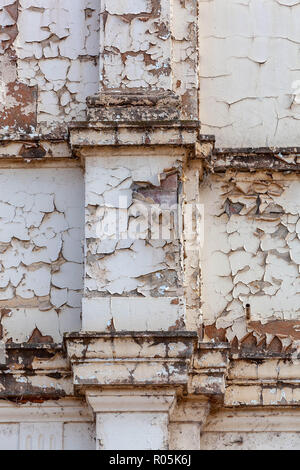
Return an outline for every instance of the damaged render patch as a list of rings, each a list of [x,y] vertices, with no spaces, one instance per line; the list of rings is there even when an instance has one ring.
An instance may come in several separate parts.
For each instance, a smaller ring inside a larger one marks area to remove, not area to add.
[[[289,346],[293,340],[296,345],[300,338],[296,331],[299,315],[300,285],[299,280],[300,258],[300,185],[297,175],[284,175],[277,173],[258,172],[250,174],[232,172],[228,171],[224,176],[208,176],[202,188],[202,198],[205,214],[205,243],[202,252],[202,276],[204,280],[202,288],[202,308],[206,335],[210,338],[238,343],[249,342],[256,346],[265,340],[267,346],[273,342],[272,348],[280,352]],[[285,327],[287,321],[294,324],[289,328]],[[276,347],[276,337],[279,342]]]
[[[60,342],[65,331],[80,330],[80,314],[83,271],[82,267],[83,259],[82,241],[83,235],[83,186],[81,170],[74,169],[35,169],[33,174],[31,169],[0,170],[0,302],[2,338],[15,342],[24,342],[40,336],[40,342],[45,342],[45,337],[54,342]]]
[[[36,86],[29,86],[19,80],[17,73],[17,59],[13,45],[18,33],[18,11],[19,1],[6,0],[0,8],[0,22],[1,26],[0,31],[0,110],[1,134],[7,135],[16,132],[28,134],[35,130],[36,122],[36,103],[37,101]]]
[[[62,3],[58,2],[34,0],[8,1],[0,9],[1,26],[0,45],[1,82],[0,86],[1,102],[5,101],[5,107],[0,106],[0,118],[3,124],[2,135],[21,134],[33,135],[42,134],[58,138],[66,136],[67,132],[66,122],[85,119],[86,97],[97,92],[99,83],[98,70],[99,42],[99,2],[95,0],[79,0],[75,2],[67,0]]]
[[[120,4],[104,2],[100,17],[101,40],[100,45],[100,84],[105,89],[137,89],[146,88],[150,89],[171,90],[182,97],[182,108],[183,114],[187,119],[196,118],[198,114],[197,104],[198,74],[197,32],[198,28],[195,19],[197,12],[197,3],[193,0],[187,0],[183,2],[179,0],[151,0],[145,1],[128,2]],[[173,76],[178,79],[173,83]]]
[[[178,235],[178,191],[181,174],[181,162],[174,160],[174,156],[158,155],[151,155],[149,165],[140,156],[116,157],[86,158],[86,257],[84,310],[83,317],[84,329],[110,330],[127,329],[129,324],[131,329],[160,329],[183,328],[183,291],[181,271],[181,244]],[[128,299],[122,303],[122,298]],[[154,313],[152,308],[156,304]]]

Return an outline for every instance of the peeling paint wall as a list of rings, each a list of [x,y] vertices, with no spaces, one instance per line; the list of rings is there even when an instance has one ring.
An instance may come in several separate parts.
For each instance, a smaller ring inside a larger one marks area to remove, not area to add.
[[[133,89],[140,88],[172,90],[182,97],[183,109],[183,116],[189,119],[197,117],[198,113],[197,105],[198,101],[198,75],[197,26],[194,20],[197,14],[197,0],[141,0],[121,2],[113,0],[101,0],[100,45],[100,85],[105,89]]]
[[[57,137],[67,135],[66,123],[75,119],[85,120],[86,97],[97,92],[99,87],[98,65],[99,47],[99,2],[95,0],[83,0],[58,2],[54,0],[22,0],[12,1],[6,0],[0,4],[1,41],[0,56],[2,74],[0,92],[2,96],[0,108],[0,121],[3,121],[2,136],[24,133],[31,135],[42,134]]]
[[[170,89],[171,85],[171,43],[170,20],[170,0],[143,0],[123,2],[101,0],[101,53],[100,78],[104,87],[115,88],[128,88],[151,87]]]
[[[300,291],[299,280],[300,258],[299,224],[300,216],[299,196],[300,186],[297,175],[285,175],[265,172],[245,173],[228,172],[222,176],[209,176],[200,188],[205,214],[205,243],[202,252],[202,311],[208,337],[231,341],[246,339],[247,332],[254,330],[257,339],[264,335],[269,344],[277,332],[280,336],[283,348],[288,347],[293,340],[299,341],[299,305]],[[273,322],[273,328],[266,325]]]
[[[94,0],[60,1],[52,0],[6,0],[0,3],[0,61],[1,65],[0,88],[0,109],[1,135],[6,138],[23,134],[30,136],[39,135],[55,137],[67,137],[67,123],[75,120],[83,122],[86,118],[86,98],[97,93],[99,89],[142,88],[173,90],[182,97],[182,112],[184,117],[190,119],[198,116],[198,77],[197,28],[194,20],[197,10],[197,0],[189,0],[183,3],[178,0],[142,0],[138,2],[109,2]]]
[[[299,29],[300,7],[299,1],[281,0],[199,0],[200,67],[200,117],[203,133],[216,134],[217,147],[299,146],[298,132],[300,115],[299,98],[300,63],[299,49],[300,37]]]
[[[80,169],[20,169],[0,169],[0,288],[1,338],[15,342],[26,342],[31,338],[33,342],[61,342],[64,331],[80,330],[81,294],[83,283],[83,248],[82,244],[83,230],[84,202],[82,173]],[[32,338],[34,331],[37,336]]]
[[[114,431],[121,425],[124,446],[145,445],[160,448],[221,448],[240,449],[300,447],[298,427],[300,336],[300,202],[298,125],[300,98],[299,32],[300,0],[0,0],[0,339],[6,342],[0,372],[0,444],[10,448],[95,448],[95,427],[87,409],[73,396],[85,395],[96,416],[96,442],[98,447],[119,447]],[[245,152],[231,149],[237,147],[249,147]],[[276,144],[287,148],[271,150]],[[142,427],[137,439],[131,437]]]
[[[181,169],[182,152],[180,151],[177,158],[165,151],[156,155],[152,152],[141,157],[139,149],[126,151],[119,150],[119,156],[111,154],[110,149],[101,157],[87,157],[86,162],[86,270],[83,327],[88,330],[125,330],[129,327],[134,330],[160,330],[183,326],[183,292],[181,274],[181,247],[178,235],[178,207],[179,195],[178,191]],[[156,305],[155,312],[152,305]]]

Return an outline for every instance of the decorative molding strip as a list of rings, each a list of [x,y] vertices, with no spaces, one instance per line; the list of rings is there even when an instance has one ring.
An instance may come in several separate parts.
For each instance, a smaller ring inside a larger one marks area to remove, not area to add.
[[[18,401],[57,399],[73,395],[73,386],[71,372],[65,353],[61,345],[55,344],[45,344],[41,343],[37,344],[24,343],[20,344],[8,343],[6,346],[6,362],[1,364],[0,369],[0,398],[7,398]]]
[[[74,387],[81,392],[88,387],[137,386],[187,386],[189,368],[193,354],[197,346],[198,338],[196,333],[184,331],[174,331],[172,332],[137,332],[115,333],[84,333],[66,334],[65,339],[68,353],[72,366],[74,378]]]
[[[61,399],[56,401],[42,401],[39,403],[34,403],[30,402],[25,404],[18,404],[7,401],[0,400],[0,423],[5,423],[46,422],[88,422],[93,421],[93,416],[91,411],[87,406],[85,401],[80,399]]]
[[[287,432],[300,432],[300,409],[292,408],[285,409],[277,407],[279,408],[275,410],[271,408],[269,413],[267,413],[265,408],[252,410],[250,409],[224,409],[220,410],[216,413],[212,413],[208,418],[205,426],[202,432]]]
[[[214,172],[223,172],[229,169],[232,169],[241,171],[262,170],[285,171],[300,171],[300,148],[297,147],[293,148],[260,148],[238,149],[216,149],[213,153],[211,160],[211,166]]]

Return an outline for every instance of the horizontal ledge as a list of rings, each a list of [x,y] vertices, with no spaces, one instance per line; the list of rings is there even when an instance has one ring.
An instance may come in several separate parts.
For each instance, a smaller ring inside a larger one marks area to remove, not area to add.
[[[163,366],[170,363],[178,367],[186,365],[188,358],[184,356],[172,357],[165,356],[163,357],[153,357],[155,358],[147,357],[109,357],[105,358],[97,357],[89,357],[87,358],[77,358],[75,359],[71,358],[73,364],[79,365],[84,365],[88,363],[90,366],[99,365],[111,365],[113,366],[118,365],[122,365],[129,366],[133,364],[142,364],[146,366],[148,365],[152,366],[162,364]],[[196,372],[194,375],[197,375],[197,370]]]
[[[78,332],[66,333],[64,336],[65,339],[73,339],[96,338],[132,338],[151,338],[155,337],[164,338],[188,338],[197,339],[198,337],[197,332],[191,331],[183,331],[177,330],[179,331],[131,331],[109,332]]]
[[[289,171],[300,171],[300,147],[287,148],[256,148],[234,149],[229,148],[223,149],[215,149],[211,158],[211,163],[215,172],[223,172],[229,169],[232,169],[242,171],[260,170]]]
[[[123,394],[122,391],[117,391],[113,394],[109,395],[99,392],[98,394],[88,393],[86,394],[87,400],[95,413],[101,413],[140,412],[169,412],[172,405],[175,399],[175,391],[172,392],[174,393],[153,395],[140,393],[141,394],[133,394],[132,396]]]
[[[223,342],[214,343],[212,342],[200,342],[199,345],[199,349],[202,350],[229,350],[231,349],[231,345],[229,343]]]
[[[246,148],[240,147],[231,147],[217,148],[215,152],[217,156],[218,155],[237,154],[235,155],[242,154],[248,155],[252,154],[261,155],[268,154],[272,155],[281,154],[285,155],[292,154],[300,154],[300,147],[296,146],[290,147],[279,147],[273,146],[275,147],[244,147]]]
[[[89,121],[83,121],[73,122],[69,124],[69,130],[84,129],[92,129],[96,130],[107,129],[132,128],[169,128],[186,129],[184,128],[193,129],[199,129],[201,125],[200,121],[192,120],[186,120],[164,121],[155,120],[151,121]]]
[[[30,402],[23,404],[18,404],[10,402],[6,400],[0,400],[0,423],[36,422],[88,422],[93,421],[93,417],[91,412],[84,401],[79,399],[66,399],[62,398],[57,400],[43,400],[42,403],[36,403]]]
[[[280,377],[273,379],[262,377],[255,379],[246,377],[239,379],[240,378],[228,379],[226,381],[226,385],[231,386],[241,386],[241,387],[245,386],[250,387],[256,385],[261,386],[267,389],[270,388],[277,388],[281,386],[290,386],[292,387],[300,385],[300,379],[295,377],[296,378],[280,378]]]
[[[283,408],[277,405],[267,406],[252,407],[249,405],[239,411],[238,407],[225,408],[216,415],[209,416],[203,432],[250,432],[254,433],[265,432],[300,432],[300,408],[296,409],[295,405],[291,406],[285,405]],[[273,415],[268,412],[277,410]],[[267,412],[265,408],[269,409]]]
[[[49,349],[54,350],[62,350],[63,348],[63,344],[61,343],[6,343],[4,347],[8,350],[45,350]]]

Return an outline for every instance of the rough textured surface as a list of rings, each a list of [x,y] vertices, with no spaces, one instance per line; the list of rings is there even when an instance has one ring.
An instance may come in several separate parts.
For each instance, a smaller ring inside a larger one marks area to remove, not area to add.
[[[197,341],[197,334],[190,332],[181,333],[173,332],[155,332],[151,333],[143,332],[128,332],[124,333],[93,333],[71,334],[67,335],[66,340],[67,351],[72,365],[75,388],[83,395],[88,387],[99,391],[99,387],[110,387],[117,384],[121,387],[131,386],[137,384],[141,386],[185,386],[191,360]]]
[[[67,130],[66,123],[75,119],[85,119],[86,97],[98,91],[99,21],[99,2],[95,0],[63,1],[63,4],[55,1],[26,0],[10,1],[6,0],[0,10],[2,24],[0,58],[2,66],[1,93],[5,104],[0,107],[0,118],[3,122],[2,135],[21,134],[33,135],[38,134],[57,136],[66,135]]]
[[[299,413],[296,408],[272,410],[270,414],[263,409],[252,410],[247,408],[237,409],[224,408],[211,413],[202,431],[201,440],[201,447],[204,451],[213,449],[220,450],[295,450],[300,450],[299,433]]]
[[[180,150],[170,157],[167,152],[162,153],[153,151],[141,159],[138,149],[124,151],[124,155],[110,156],[109,150],[100,157],[93,156],[86,158],[86,227],[85,231],[86,247],[85,296],[83,306],[83,329],[88,331],[127,330],[129,322],[134,330],[152,330],[184,328],[183,290],[181,276],[181,249],[178,231],[178,182],[181,176],[181,161],[184,156]],[[154,315],[152,305],[156,305]]]
[[[197,0],[187,0],[183,2],[179,0],[145,0],[122,2],[102,0],[101,4],[100,27],[100,85],[105,89],[132,89],[141,88],[171,90],[182,96],[183,108],[183,115],[187,118],[194,118],[198,115],[197,105],[198,73],[197,26],[194,20],[197,13]]]
[[[0,208],[0,243],[1,251],[0,264],[1,268],[0,275],[1,338],[15,342],[25,342],[30,340],[34,331],[38,331],[39,339],[43,342],[43,336],[47,337],[45,342],[60,342],[65,331],[72,331],[80,328],[81,291],[83,286],[83,272],[82,268],[83,256],[82,240],[83,234],[83,194],[81,169],[36,169],[33,174],[29,169],[0,170]]]
[[[247,433],[239,432],[224,433],[220,432],[218,433],[204,433],[201,440],[202,450],[300,450],[300,433],[268,432],[251,432]]]
[[[253,174],[229,172],[224,176],[210,176],[202,186],[201,194],[205,212],[205,243],[202,253],[202,275],[204,280],[202,294],[202,309],[207,337],[222,340],[248,342],[264,339],[275,348],[274,335],[279,334],[278,345],[274,352],[279,352],[289,346],[293,340],[298,341],[297,329],[299,310],[299,238],[299,209],[298,201],[299,183],[296,175],[287,176],[258,172]],[[259,326],[273,322],[273,331]],[[282,320],[290,321],[288,330]],[[253,340],[247,333],[254,330]]]
[[[299,103],[299,0],[65,0],[0,0],[0,447],[27,449],[121,449],[300,448],[299,381],[300,336],[299,308],[300,226],[300,149],[297,139]],[[84,395],[89,408],[77,398]]]
[[[0,42],[1,84],[0,89],[1,103],[0,107],[1,135],[7,138],[13,135],[67,137],[67,122],[86,120],[86,98],[97,93],[100,88],[135,89],[140,88],[173,90],[182,97],[182,115],[187,118],[196,118],[198,110],[197,102],[198,84],[197,67],[198,63],[197,42],[197,29],[194,19],[197,9],[197,0],[182,1],[157,0],[122,3],[91,0],[66,1],[62,4],[54,0],[6,0],[0,4],[1,37]]]
[[[73,395],[73,386],[72,379],[67,360],[62,348],[54,344],[41,344],[39,336],[35,342],[19,344],[12,343],[6,344],[6,359],[5,364],[1,363],[0,382],[0,397],[16,403],[37,402],[43,402],[50,399],[58,399],[62,397]]]

